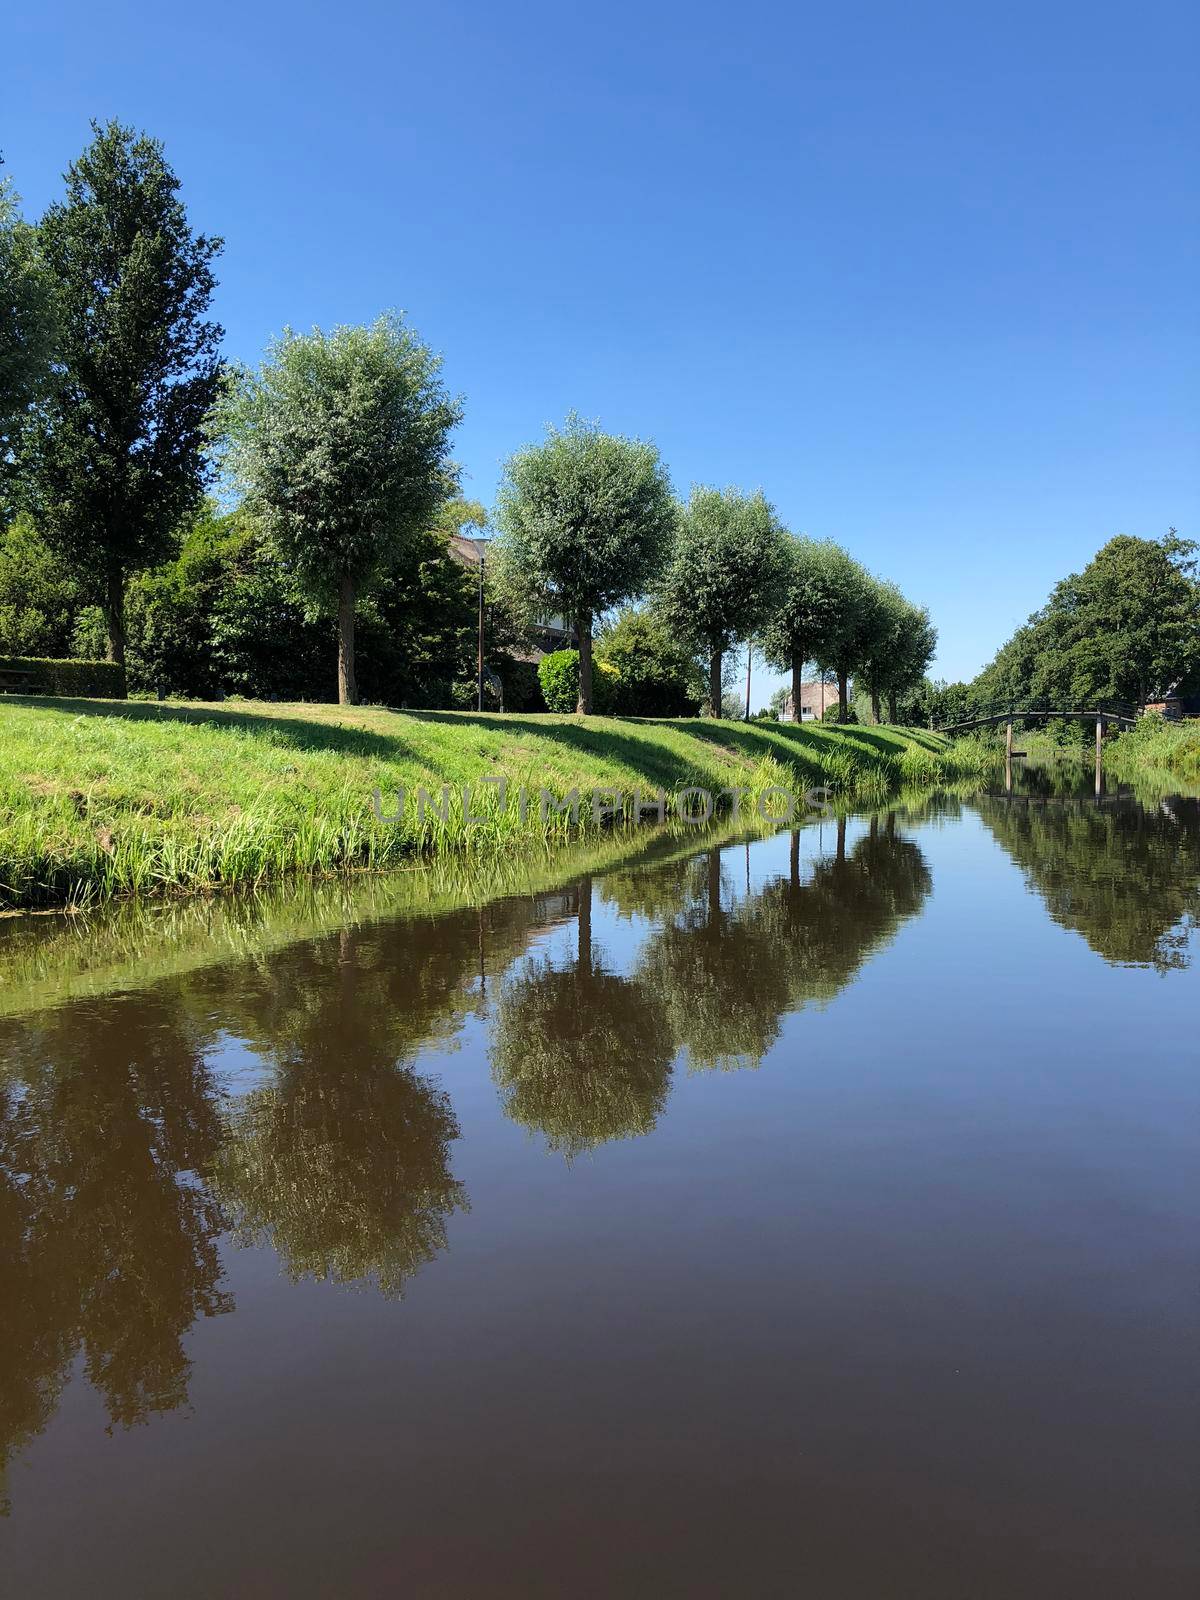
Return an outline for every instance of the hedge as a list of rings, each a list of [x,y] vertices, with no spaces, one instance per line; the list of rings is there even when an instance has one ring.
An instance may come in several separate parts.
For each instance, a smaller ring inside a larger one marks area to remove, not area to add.
[[[29,673],[29,680],[4,681],[0,686],[6,692],[56,696],[126,699],[125,668],[112,662],[95,660],[7,657],[0,657],[0,678],[9,673]]]

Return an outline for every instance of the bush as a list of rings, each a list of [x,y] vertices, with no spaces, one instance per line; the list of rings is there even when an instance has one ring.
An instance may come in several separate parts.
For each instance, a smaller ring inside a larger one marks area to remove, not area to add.
[[[104,661],[9,656],[0,658],[0,673],[25,672],[31,674],[27,687],[14,691],[51,696],[125,699],[126,695],[125,669],[115,663]]]
[[[578,703],[579,679],[579,652],[575,650],[560,650],[544,656],[538,665],[538,678],[548,711],[567,714],[574,712]],[[593,659],[593,711],[598,714],[610,714],[616,710],[620,689],[620,673],[610,662]]]
[[[838,723],[840,719],[839,714],[840,708],[837,702],[826,707],[823,719],[824,723]],[[859,720],[852,703],[847,708],[845,720],[846,725],[857,724]]]
[[[626,715],[653,717],[697,716],[704,693],[702,678],[692,654],[651,610],[626,608],[597,640],[597,659],[618,669],[619,687],[615,709]]]

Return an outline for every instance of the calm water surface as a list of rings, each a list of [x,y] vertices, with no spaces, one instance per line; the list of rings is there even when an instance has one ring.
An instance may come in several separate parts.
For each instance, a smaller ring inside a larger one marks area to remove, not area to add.
[[[360,919],[287,947],[128,972],[106,990],[0,1020],[0,1487],[0,1589],[15,1596],[811,1596],[821,1600],[1191,1599],[1200,1581],[1197,1382],[1200,1101],[1197,1054],[1200,809],[1195,801],[1076,800],[1034,791],[821,824],[748,843],[693,842],[535,893],[432,915]]]

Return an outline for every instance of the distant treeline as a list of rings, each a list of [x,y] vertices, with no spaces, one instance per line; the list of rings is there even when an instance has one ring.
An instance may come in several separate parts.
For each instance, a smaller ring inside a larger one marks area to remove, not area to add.
[[[929,708],[934,721],[943,724],[1003,709],[1053,710],[1138,708],[1177,696],[1185,703],[1200,694],[1200,585],[1196,578],[1196,545],[1171,530],[1159,540],[1121,535],[1108,541],[1082,571],[1059,582],[1043,608],[1033,614],[971,683],[937,684]]]

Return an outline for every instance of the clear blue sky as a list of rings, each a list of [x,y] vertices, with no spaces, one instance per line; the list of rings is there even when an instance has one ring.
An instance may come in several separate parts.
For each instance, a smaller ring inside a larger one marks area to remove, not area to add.
[[[467,402],[457,449],[468,493],[490,503],[503,457],[571,409],[658,442],[681,492],[695,481],[763,488],[792,529],[834,538],[931,609],[941,634],[937,671],[970,677],[1050,588],[1114,533],[1200,535],[1196,426],[1200,383],[1199,8],[1193,3],[823,4],[362,4],[53,4],[9,10],[0,60],[0,146],[31,216],[60,190],[60,172],[88,138],[88,118],[116,116],[164,139],[196,226],[225,236],[218,306],[230,354],[253,361],[274,330],[365,319],[397,306],[445,357],[448,382]]]

